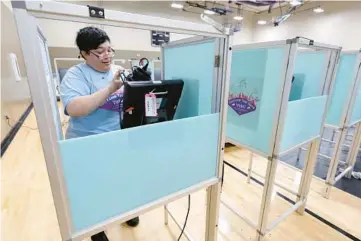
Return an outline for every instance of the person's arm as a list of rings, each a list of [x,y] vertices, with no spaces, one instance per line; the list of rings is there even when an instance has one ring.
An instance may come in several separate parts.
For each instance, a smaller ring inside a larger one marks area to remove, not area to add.
[[[122,86],[122,83],[119,79],[119,83],[117,83],[113,80],[109,86],[100,90],[93,94],[87,96],[83,96],[75,97],[67,106],[67,112],[70,116],[75,117],[80,117],[85,116],[89,114],[95,110],[105,102],[108,97],[116,91]]]
[[[113,79],[111,83],[106,87],[92,94],[88,94],[88,88],[85,83],[85,82],[80,73],[75,70],[69,74],[64,78],[60,88],[62,97],[66,110],[66,114],[72,117],[81,117],[85,116],[89,114],[95,110],[105,102],[108,97],[119,89],[123,84],[119,77],[121,71],[116,71]]]

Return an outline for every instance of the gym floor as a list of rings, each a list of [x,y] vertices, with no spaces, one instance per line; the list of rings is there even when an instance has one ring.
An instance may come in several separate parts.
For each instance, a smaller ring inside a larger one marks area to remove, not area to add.
[[[340,189],[357,197],[361,198],[361,180],[353,178],[350,179],[346,178],[342,178],[336,183],[335,187]],[[299,161],[297,158],[298,151],[296,151],[281,157],[281,161],[303,170],[304,164],[304,157],[305,151],[302,151]],[[330,160],[319,156],[315,168],[314,175],[325,180],[328,172]],[[323,141],[321,145],[320,152],[325,155],[330,156],[332,155],[334,148],[334,144]],[[361,172],[361,152],[360,150],[355,164],[354,171]],[[343,146],[342,149],[342,153],[340,159],[342,161],[346,161],[349,147]],[[332,139],[333,131],[329,129],[325,129],[324,138],[330,140]],[[350,145],[352,136],[348,136],[344,143],[345,144]],[[344,166],[339,164],[337,173],[340,173],[340,169]],[[351,130],[349,133],[350,134],[354,133]]]

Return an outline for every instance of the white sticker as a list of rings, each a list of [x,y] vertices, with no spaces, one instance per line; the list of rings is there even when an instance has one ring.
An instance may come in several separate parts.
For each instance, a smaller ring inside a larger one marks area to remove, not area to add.
[[[150,93],[145,95],[145,116],[148,117],[156,117],[157,115],[157,102],[156,95],[154,93]]]

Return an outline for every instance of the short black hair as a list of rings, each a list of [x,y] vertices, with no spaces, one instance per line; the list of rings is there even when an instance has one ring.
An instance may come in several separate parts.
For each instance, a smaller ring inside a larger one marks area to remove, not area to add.
[[[93,49],[97,49],[99,45],[103,44],[104,42],[109,41],[110,43],[110,39],[106,32],[101,29],[94,27],[84,27],[78,31],[76,39],[76,43],[80,51],[84,51],[88,53],[89,51]]]

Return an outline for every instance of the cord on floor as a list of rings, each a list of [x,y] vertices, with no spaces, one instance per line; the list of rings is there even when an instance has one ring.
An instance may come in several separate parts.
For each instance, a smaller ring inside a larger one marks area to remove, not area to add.
[[[27,128],[31,130],[38,130],[38,128],[34,128],[23,125],[24,122],[19,122],[21,123],[21,127]],[[10,118],[7,116],[5,116],[5,118],[7,122],[8,125],[12,128],[14,128],[14,126],[10,124]]]
[[[182,229],[181,233],[178,238],[177,241],[179,241],[181,238],[184,232],[187,222],[190,211],[191,202],[191,198],[189,194],[188,196],[188,208],[185,220],[184,225]]]
[[[38,130],[38,128],[29,127],[25,125],[24,126],[24,122],[18,122],[21,124],[21,128],[26,128],[32,130]],[[7,116],[5,116],[5,118],[9,127],[14,128],[14,126],[10,124],[10,118]],[[68,121],[63,121],[62,124],[62,126],[66,126],[64,125],[68,123]]]

